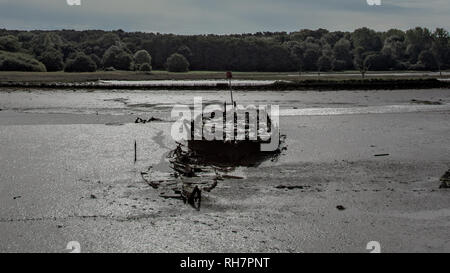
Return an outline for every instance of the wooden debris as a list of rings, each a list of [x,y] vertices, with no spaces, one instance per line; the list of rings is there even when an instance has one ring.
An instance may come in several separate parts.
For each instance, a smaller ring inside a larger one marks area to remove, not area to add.
[[[135,120],[136,125],[137,124],[144,124],[153,122],[162,121],[162,120],[158,118],[152,117],[150,119],[146,120],[139,117]]]
[[[442,183],[440,187],[442,189],[446,189],[450,188],[450,170],[448,170],[441,178],[440,180]]]
[[[182,189],[182,193],[181,195],[184,202],[189,204],[192,205],[195,209],[200,210],[201,206],[201,190],[196,186],[191,185],[187,184],[183,184]]]
[[[440,101],[434,101],[422,100],[418,100],[414,99],[412,100],[411,101],[411,102],[416,104],[431,105],[441,105],[444,104]]]
[[[140,173],[142,177],[153,189],[166,189],[170,186],[170,191],[176,194],[174,195],[161,194],[161,198],[181,198],[184,202],[189,204],[199,211],[202,199],[202,191],[210,192],[217,187],[218,181],[226,179],[245,179],[245,174],[244,176],[229,174],[239,166],[247,166],[243,160],[239,161],[235,157],[233,161],[223,162],[220,160],[226,158],[216,154],[214,157],[219,161],[211,161],[208,157],[201,153],[202,149],[209,145],[216,150],[218,145],[228,152],[230,147],[234,149],[238,155],[249,161],[249,166],[254,166],[267,159],[267,155],[261,156],[260,147],[261,141],[256,141],[238,142],[236,144],[220,141],[213,141],[211,142],[202,141],[198,142],[190,142],[187,146],[179,142],[176,148],[167,155],[170,168],[174,171],[169,177],[159,174],[150,167],[148,171]],[[279,155],[284,150],[280,149],[270,155],[273,160],[275,155]],[[249,155],[259,155],[260,157],[254,159]],[[138,118],[137,123],[147,122]],[[196,148],[196,144],[201,145]],[[280,141],[285,140],[282,137]],[[250,145],[249,143],[255,143]]]
[[[377,157],[386,157],[391,155],[389,154],[377,154],[373,156]]]
[[[166,199],[181,199],[183,198],[179,195],[169,195],[161,194],[160,197]]]

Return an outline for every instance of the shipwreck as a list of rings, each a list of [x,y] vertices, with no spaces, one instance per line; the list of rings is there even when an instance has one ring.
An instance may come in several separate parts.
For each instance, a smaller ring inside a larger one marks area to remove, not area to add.
[[[259,166],[263,161],[274,160],[287,148],[283,147],[285,136],[280,134],[278,110],[278,106],[241,106],[234,102],[230,79],[231,106],[225,102],[221,105],[197,108],[196,114],[189,120],[185,120],[181,123],[185,133],[182,141],[177,141],[177,147],[168,154],[168,162],[174,172],[168,180],[155,181],[152,177],[151,168],[148,172],[142,173],[143,178],[155,189],[168,184],[175,194],[168,197],[178,198],[200,210],[202,191],[210,192],[217,186],[218,182],[227,178],[234,179],[242,178],[231,174],[236,167]]]

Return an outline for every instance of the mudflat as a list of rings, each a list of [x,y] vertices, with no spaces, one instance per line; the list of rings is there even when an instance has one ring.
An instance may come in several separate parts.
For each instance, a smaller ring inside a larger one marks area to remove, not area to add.
[[[236,92],[238,102],[261,104],[279,104],[281,109],[280,125],[283,133],[287,135],[287,151],[276,161],[268,161],[256,168],[240,168],[235,171],[245,179],[224,179],[211,193],[205,193],[201,211],[196,211],[179,200],[160,198],[162,192],[152,188],[141,179],[140,172],[163,161],[164,157],[175,145],[170,135],[171,124],[170,111],[175,104],[193,103],[193,97],[198,96],[211,103],[227,100],[227,95],[211,91],[180,92],[152,91],[87,91],[1,90],[0,95],[0,239],[0,252],[66,252],[67,243],[74,240],[80,243],[82,252],[367,252],[366,245],[372,241],[380,242],[382,252],[450,252],[450,201],[448,189],[439,189],[439,179],[450,167],[450,89],[429,90],[306,92]],[[133,124],[137,116],[161,118],[161,123]],[[138,142],[138,162],[134,164],[134,141]]]

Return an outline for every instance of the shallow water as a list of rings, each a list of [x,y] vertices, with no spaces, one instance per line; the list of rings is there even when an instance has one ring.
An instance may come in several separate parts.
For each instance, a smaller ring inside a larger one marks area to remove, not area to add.
[[[175,105],[185,105],[192,106],[195,98],[201,98],[204,105],[211,104],[221,104],[225,101],[230,102],[230,95],[228,91],[125,91],[121,90],[111,91],[68,91],[56,90],[52,91],[42,90],[32,90],[28,91],[6,91],[0,92],[0,109],[31,113],[61,113],[84,114],[134,115],[147,114],[169,120],[171,111]],[[450,89],[434,89],[430,90],[367,91],[337,91],[327,92],[305,91],[290,91],[282,92],[274,91],[234,92],[234,98],[239,104],[246,105],[279,105],[281,110],[281,116],[326,115],[371,114],[432,111],[445,111],[450,109]],[[436,102],[442,105],[420,105],[412,102],[414,100],[424,100]]]

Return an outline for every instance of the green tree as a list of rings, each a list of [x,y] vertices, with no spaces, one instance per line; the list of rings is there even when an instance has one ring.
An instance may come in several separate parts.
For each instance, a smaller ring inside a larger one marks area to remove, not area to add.
[[[68,60],[64,70],[66,72],[92,72],[96,71],[97,68],[95,62],[89,57],[83,53],[80,53],[73,59]]]
[[[295,67],[298,69],[295,69],[299,72],[299,76],[300,76],[304,69],[304,61],[303,57],[304,53],[304,50],[300,43],[295,41],[291,41],[291,42],[286,43],[286,47],[287,47],[289,51]]]
[[[46,68],[45,65],[35,59],[31,56],[27,54],[19,53],[12,52],[0,51],[0,71],[19,71],[42,72],[46,72]]]
[[[148,63],[144,63],[140,65],[139,70],[143,72],[151,72],[152,70],[152,68],[150,64]]]
[[[369,68],[374,71],[383,71],[390,70],[393,66],[394,68],[393,61],[389,55],[379,54],[380,53],[376,53],[367,56],[364,61],[367,69],[368,70]]]
[[[188,60],[193,56],[192,52],[190,48],[184,45],[180,47],[177,51],[177,53],[182,55]]]
[[[151,69],[151,67],[152,59],[150,54],[145,50],[140,50],[136,52],[134,56],[135,68],[140,71],[140,67],[144,64],[149,64]]]
[[[108,48],[121,42],[121,40],[119,36],[117,34],[113,33],[107,33],[105,34],[97,40],[97,43],[105,48]]]
[[[362,79],[365,79],[365,76],[370,67],[367,65],[370,65],[366,61],[367,56],[364,53],[364,48],[360,47],[359,47],[354,50],[354,67],[361,73]]]
[[[332,66],[334,71],[341,71],[346,70],[348,66],[347,63],[341,60],[334,59]]]
[[[17,35],[17,37],[20,43],[22,48],[29,52],[32,52],[32,41],[35,36],[36,35],[32,33],[27,31],[28,32],[22,32]]]
[[[319,75],[320,73],[321,72],[327,72],[332,70],[333,60],[331,57],[323,55],[319,58],[317,63],[318,69]]]
[[[60,50],[63,56],[63,60],[65,61],[71,57],[71,56],[75,56],[80,51],[77,45],[72,43],[67,43],[63,45],[62,45]]]
[[[102,60],[95,54],[90,54],[89,56],[96,65],[97,68],[100,68],[102,64]]]
[[[386,32],[382,33],[383,39],[384,40],[388,39],[390,37],[394,36],[398,37],[402,40],[404,41],[406,38],[406,34],[403,30],[395,29],[391,29]]]
[[[60,36],[56,33],[51,32],[49,33],[42,33],[38,35],[35,35],[30,43],[32,44],[32,49],[35,56],[40,56],[47,51],[51,50],[55,50],[60,51],[63,44],[63,42]]]
[[[333,53],[338,64],[337,67],[339,70],[343,70],[348,69],[352,67],[352,62],[353,58],[351,52],[351,42],[345,38],[341,38],[334,46],[333,49]]]
[[[117,46],[123,49],[127,49],[125,45],[121,43],[121,39],[118,35],[114,33],[109,32],[101,35],[96,35],[90,39],[83,39],[83,41],[80,45],[81,50],[87,55],[94,54],[100,57],[104,56],[105,52],[113,46]],[[127,53],[131,53],[128,50]]]
[[[107,68],[108,67],[112,67],[118,70],[130,70],[132,69],[133,57],[123,49],[118,46],[111,46],[105,53],[103,57],[102,64],[103,62],[103,67]]]
[[[450,56],[446,53],[448,45],[446,31],[441,29],[431,33],[428,29],[419,27],[406,31],[392,29],[385,32],[379,32],[366,28],[359,29],[353,32],[330,32],[326,30],[300,30],[292,33],[280,32],[263,32],[252,34],[226,35],[181,35],[152,33],[92,30],[80,31],[69,30],[53,31],[11,31],[0,28],[0,39],[3,43],[0,51],[8,50],[31,53],[33,59],[43,59],[46,52],[61,52],[64,62],[76,58],[79,51],[91,57],[98,67],[105,67],[94,55],[103,60],[107,50],[111,49],[104,60],[109,67],[120,69],[138,69],[138,62],[134,65],[134,53],[142,49],[153,53],[151,65],[157,69],[167,68],[167,60],[174,52],[183,55],[189,63],[191,70],[282,71],[317,71],[317,60],[323,55],[332,58],[334,71],[354,68],[356,48],[362,48],[356,63],[363,65],[366,58],[372,56],[369,60],[372,69],[422,69],[426,69],[424,64],[418,59],[423,52],[432,50],[438,70],[450,68]],[[425,52],[421,59],[425,63],[430,59]],[[379,62],[385,58],[389,63]],[[432,61],[428,61],[428,66],[433,65]],[[17,48],[17,38],[19,43]]]
[[[331,32],[326,34],[320,39],[320,40],[322,44],[327,44],[331,47],[335,47],[333,46],[342,38],[340,33],[335,32]]]
[[[183,55],[176,53],[174,54],[172,54],[167,60],[167,68],[169,72],[187,72],[189,71],[189,67],[190,65],[188,61]]]
[[[446,64],[444,63],[450,59],[450,37],[449,32],[441,28],[437,28],[435,32],[433,34],[433,41],[432,48],[431,50],[435,58],[438,69],[441,77],[442,77],[442,67]]]
[[[380,51],[382,46],[382,42],[381,39],[377,33],[373,30],[366,28],[361,28],[356,30],[355,30],[353,34],[352,35],[353,44],[355,48],[363,48],[364,51]]]
[[[394,35],[389,37],[385,40],[382,52],[385,55],[391,56],[392,58],[397,60],[402,59],[404,58],[406,50],[406,46],[405,42],[404,37]]]
[[[10,35],[6,35],[8,36],[4,36],[0,37],[0,50],[2,50],[12,52],[16,52],[20,50],[20,43],[17,37]]]
[[[438,65],[435,57],[432,51],[430,50],[425,50],[421,52],[418,59],[419,63],[423,65],[426,69],[432,70],[436,69]]]
[[[316,71],[317,69],[317,64],[319,57],[320,59],[321,54],[320,50],[311,48],[305,51],[303,58],[304,66],[306,69],[307,70],[312,71]]]
[[[50,50],[44,53],[43,53],[39,59],[46,67],[47,71],[51,72],[55,71],[59,71],[63,70],[64,66],[62,54],[58,51],[54,50]]]
[[[416,63],[418,60],[419,54],[425,50],[430,48],[432,44],[432,33],[426,28],[417,27],[417,28],[406,31],[406,41],[408,45],[406,52],[409,57],[409,61],[412,63]]]

